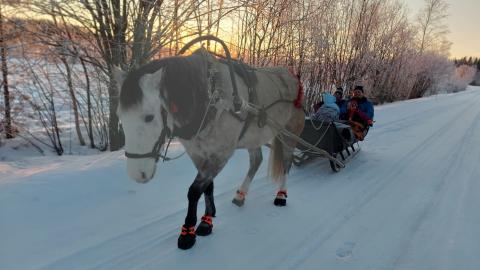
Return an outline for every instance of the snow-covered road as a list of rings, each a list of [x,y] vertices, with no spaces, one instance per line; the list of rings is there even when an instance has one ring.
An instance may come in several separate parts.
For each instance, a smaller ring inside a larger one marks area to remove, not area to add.
[[[248,167],[247,151],[238,151],[215,182],[215,195],[217,210],[213,235],[197,238],[197,244],[188,251],[177,250],[176,241],[186,213],[188,187],[196,173],[188,157],[160,165],[154,180],[142,186],[129,180],[125,172],[122,152],[90,156],[24,159],[18,162],[0,162],[0,269],[10,270],[39,269],[243,269],[441,269],[476,270],[480,268],[480,88],[472,88],[464,92],[390,104],[376,108],[376,124],[362,144],[362,150],[340,173],[332,173],[326,160],[315,160],[300,168],[293,168],[288,183],[289,196],[287,207],[279,208],[272,205],[276,188],[265,176],[269,150],[264,150],[265,161],[253,183],[243,208],[232,205],[231,200]],[[198,215],[204,211],[202,199]],[[175,151],[182,151],[178,145]]]

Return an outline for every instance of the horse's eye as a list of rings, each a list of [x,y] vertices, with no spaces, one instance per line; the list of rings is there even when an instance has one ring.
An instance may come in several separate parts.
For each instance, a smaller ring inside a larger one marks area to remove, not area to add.
[[[149,115],[145,116],[145,122],[149,123],[149,122],[153,121],[154,117],[154,115]]]

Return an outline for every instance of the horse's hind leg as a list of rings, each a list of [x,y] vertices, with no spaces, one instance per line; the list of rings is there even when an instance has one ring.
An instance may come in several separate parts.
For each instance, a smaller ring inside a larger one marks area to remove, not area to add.
[[[272,146],[276,148],[276,152],[274,159],[277,159],[277,163],[281,163],[282,166],[277,167],[283,169],[280,171],[277,170],[276,176],[277,174],[276,180],[278,183],[279,187],[274,203],[277,206],[286,206],[287,191],[286,184],[287,175],[290,171],[293,160],[293,153],[297,143],[295,139],[279,134],[274,141],[274,146]],[[300,135],[303,130],[304,126],[304,113],[300,110],[296,110],[291,118],[289,123],[287,124],[286,129],[298,136]]]
[[[210,234],[211,234],[213,226],[212,218],[215,217],[216,211],[214,200],[213,192],[214,188],[214,184],[213,179],[204,192],[205,203],[205,207],[206,207],[204,216],[202,216],[201,221],[196,230],[196,234],[200,236],[206,236]]]
[[[290,171],[293,159],[293,150],[296,142],[288,138],[282,137],[281,141],[282,141],[283,174],[277,178],[278,187],[278,191],[274,203],[277,206],[286,206],[287,190],[286,183],[287,175]]]
[[[263,158],[262,152],[260,147],[253,149],[248,149],[250,161],[249,169],[247,174],[242,184],[238,189],[234,198],[231,202],[240,207],[244,205],[245,197],[249,191],[249,187],[259,167],[262,162]]]
[[[287,138],[279,134],[274,140],[274,155],[276,155],[277,163],[282,163],[278,169],[277,173],[274,179],[278,185],[278,190],[274,201],[274,205],[279,206],[286,206],[287,191],[286,184],[286,176],[290,170],[291,164],[291,158],[289,158],[290,148],[287,144]]]

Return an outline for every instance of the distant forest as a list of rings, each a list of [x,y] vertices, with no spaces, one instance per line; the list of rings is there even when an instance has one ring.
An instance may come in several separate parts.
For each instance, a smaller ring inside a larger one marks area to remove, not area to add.
[[[475,66],[478,68],[476,69],[480,71],[480,58],[474,58],[470,56],[471,57],[464,57],[459,59],[455,59],[453,60],[454,62],[457,67],[462,65]]]

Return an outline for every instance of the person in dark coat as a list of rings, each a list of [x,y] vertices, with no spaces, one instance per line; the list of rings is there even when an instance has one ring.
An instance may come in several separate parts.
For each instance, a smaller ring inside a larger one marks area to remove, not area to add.
[[[347,108],[347,120],[351,121],[352,128],[358,139],[363,140],[369,127],[373,125],[374,112],[374,108],[372,103],[364,96],[364,91],[363,86],[355,86],[353,93],[353,97],[348,101]]]
[[[340,113],[339,118],[345,120],[346,120],[347,102],[344,98],[343,100],[343,88],[339,87],[334,93],[334,95],[336,99],[335,103],[336,103],[340,110]]]

